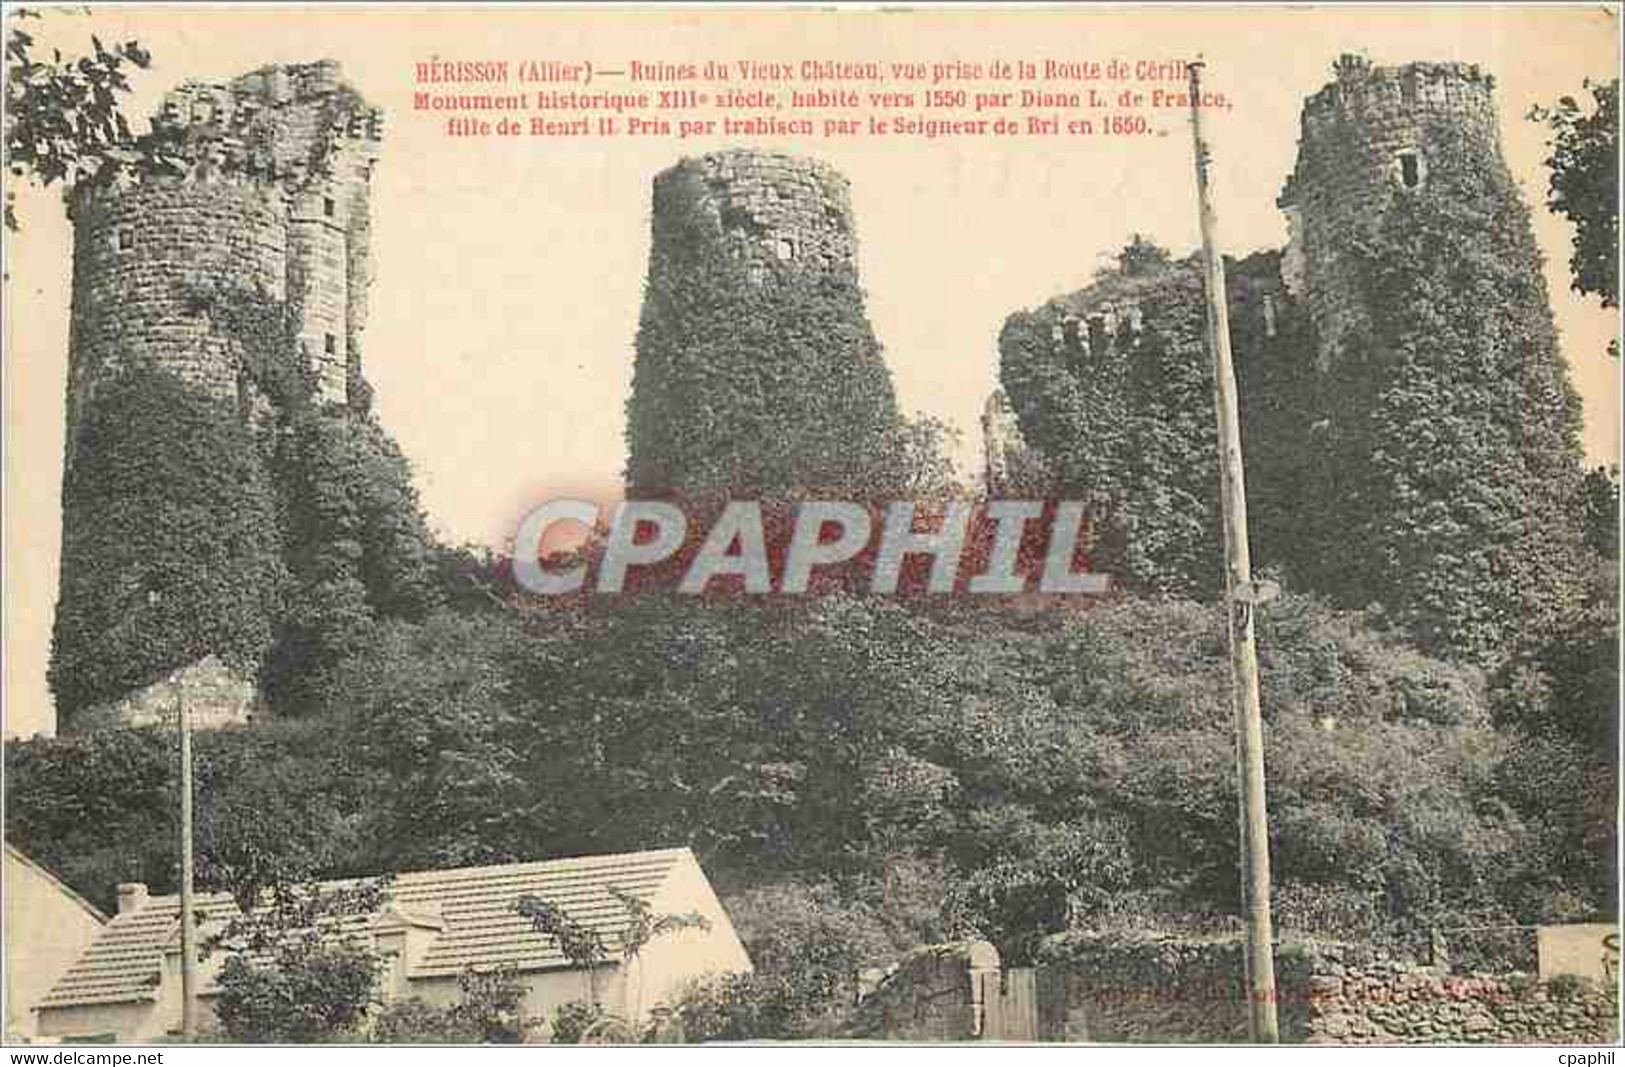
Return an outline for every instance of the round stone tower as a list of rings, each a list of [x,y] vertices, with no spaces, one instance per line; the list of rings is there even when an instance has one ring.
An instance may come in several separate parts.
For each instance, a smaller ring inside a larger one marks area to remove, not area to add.
[[[1307,99],[1302,110],[1299,156],[1277,203],[1286,215],[1290,237],[1282,261],[1282,278],[1293,294],[1305,297],[1319,337],[1317,361],[1325,371],[1342,353],[1346,336],[1368,324],[1371,310],[1364,305],[1344,249],[1360,229],[1373,226],[1395,196],[1426,195],[1431,170],[1441,165],[1435,133],[1443,123],[1453,127],[1477,152],[1469,166],[1504,168],[1492,95],[1493,78],[1472,64],[1416,62],[1394,67],[1373,66],[1360,56],[1344,55],[1334,64],[1335,80]]]
[[[848,180],[816,160],[751,150],[727,150],[684,160],[654,177],[650,257],[628,416],[628,486],[635,491],[878,487],[888,470],[896,472],[899,422],[892,384],[867,318],[857,272],[855,231]]]
[[[203,295],[236,289],[288,306],[301,357],[314,373],[322,399],[343,400],[359,372],[370,268],[369,186],[382,132],[382,116],[343,81],[336,61],[309,64],[266,67],[221,86],[190,82],[169,93],[152,123],[154,134],[169,149],[150,173],[78,188],[69,195],[75,243],[67,419],[67,461],[73,461],[79,410],[95,393],[96,382],[134,359],[157,365],[219,396],[243,390],[242,343],[211,321]],[[243,396],[246,410],[264,399]]]
[[[762,280],[770,263],[821,271],[854,266],[856,250],[849,184],[843,175],[817,160],[746,150],[728,150],[682,161],[655,177],[651,259],[700,254],[707,243],[723,247],[732,256],[746,263],[754,280]]]
[[[250,363],[270,357],[310,376],[320,400],[345,401],[360,380],[360,346],[370,274],[369,185],[382,134],[382,116],[343,81],[337,62],[268,66],[223,84],[186,83],[169,93],[152,121],[151,152],[68,192],[68,209],[75,231],[65,439],[63,593],[57,616],[104,617],[112,630],[128,606],[70,604],[76,568],[92,574],[97,561],[79,558],[80,539],[65,523],[96,514],[95,501],[69,499],[84,426],[101,386],[132,366],[159,369],[212,399],[228,401],[256,427],[273,413],[277,402]],[[140,724],[175,705],[170,689],[182,685],[206,698],[195,703],[203,726],[245,721],[259,702],[252,680],[207,656],[196,662],[171,664],[169,673],[102,705],[64,709],[63,728]],[[243,323],[254,316],[229,311],[257,308],[255,337]],[[53,672],[74,669],[54,661]]]

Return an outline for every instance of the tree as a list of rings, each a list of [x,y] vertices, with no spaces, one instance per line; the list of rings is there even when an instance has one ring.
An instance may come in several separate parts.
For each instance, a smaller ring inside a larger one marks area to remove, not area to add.
[[[296,592],[283,616],[267,679],[269,695],[284,714],[318,710],[329,702],[340,665],[364,649],[378,620],[396,618],[419,620],[438,603],[439,590],[434,581],[433,543],[413,484],[410,464],[374,415],[360,415],[340,405],[300,406],[290,413],[275,463],[284,500],[288,564]]]
[[[1172,259],[1170,253],[1145,235],[1137,231],[1131,235],[1131,240],[1117,256],[1118,270],[1127,275],[1141,275],[1155,273],[1172,266]]]
[[[576,967],[586,969],[589,989],[589,1004],[596,1009],[599,1005],[596,980],[597,969],[609,960],[609,944],[599,931],[572,916],[561,906],[540,896],[525,894],[515,902],[515,911],[530,919],[535,932],[552,938],[559,949]],[[650,940],[689,929],[710,930],[710,921],[697,912],[655,914],[645,901],[612,885],[607,890],[627,915],[625,925],[616,932],[624,964],[634,963]]]
[[[353,920],[377,911],[384,899],[389,879],[380,879],[337,888],[283,883],[269,888],[258,905],[239,915],[217,934],[205,939],[204,952],[223,947],[229,953],[216,979],[215,1013],[227,1037],[243,1043],[309,1043],[333,1038],[356,1028],[374,1002],[379,960],[357,931]]]
[[[54,48],[49,60],[35,53],[35,38],[23,28],[22,21],[41,18],[37,12],[17,8],[6,39],[5,136],[6,157],[13,177],[30,179],[46,187],[60,180],[71,184],[86,178],[105,177],[134,157],[141,141],[133,135],[119,107],[120,96],[131,91],[126,72],[131,68],[147,69],[152,57],[135,39],[108,47],[94,35],[91,40],[93,53],[86,57],[65,56]],[[19,227],[14,211],[14,190],[7,190],[4,212],[5,228],[15,232]]]
[[[1611,560],[1619,558],[1619,507],[1621,486],[1618,467],[1598,467],[1587,470],[1581,488],[1585,545],[1602,558]]]
[[[1547,205],[1552,211],[1565,215],[1575,227],[1570,265],[1574,291],[1599,297],[1604,307],[1618,306],[1617,260],[1619,249],[1617,200],[1619,192],[1618,77],[1607,83],[1583,82],[1594,98],[1594,107],[1587,113],[1573,96],[1562,96],[1555,107],[1536,106],[1527,114],[1530,120],[1548,126],[1552,136],[1548,143],[1551,153],[1546,162],[1551,172]]]

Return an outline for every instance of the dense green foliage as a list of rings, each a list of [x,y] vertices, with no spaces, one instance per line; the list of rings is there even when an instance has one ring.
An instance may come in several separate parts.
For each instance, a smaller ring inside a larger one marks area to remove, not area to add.
[[[226,1038],[243,1043],[308,1043],[339,1038],[361,1025],[373,1004],[381,960],[357,933],[339,934],[346,920],[372,913],[381,905],[387,882],[365,882],[342,889],[327,889],[283,881],[206,941],[225,950],[225,958],[215,980],[214,1013]]]
[[[1037,933],[1077,924],[1200,927],[1232,913],[1236,897],[1235,788],[1223,627],[1216,610],[1194,604],[1130,602],[1077,615],[929,614],[894,603],[834,595],[806,605],[717,603],[651,595],[612,610],[387,623],[346,667],[345,695],[320,723],[286,725],[278,745],[246,733],[215,734],[199,751],[214,808],[303,804],[283,818],[347,829],[349,846],[324,859],[296,826],[283,847],[315,856],[322,875],[446,866],[688,844],[700,851],[759,966],[783,986],[795,1028],[844,997],[853,968],[948,934],[978,931],[1017,953]],[[1593,871],[1559,855],[1574,839],[1551,837],[1553,792],[1531,794],[1530,765],[1561,776],[1566,750],[1518,730],[1496,731],[1477,674],[1427,658],[1381,635],[1367,620],[1291,596],[1267,612],[1261,628],[1274,861],[1284,928],[1409,940],[1432,922],[1535,921],[1560,896],[1577,916],[1606,905]],[[7,816],[12,838],[101,901],[124,870],[75,863],[75,855],[122,854],[136,870],[163,870],[172,854],[166,827],[168,755],[159,735],[141,731],[8,745]],[[108,797],[105,818],[77,817],[56,807],[69,796]],[[117,771],[125,754],[150,750],[146,766]],[[223,770],[253,761],[264,768],[240,779]],[[318,798],[303,795],[313,777],[329,784]]]
[[[296,722],[244,731],[198,732],[194,742],[194,777],[197,797],[196,860],[199,884],[253,902],[265,887],[306,881],[316,874],[360,874],[370,868],[356,865],[363,784],[351,766],[348,752],[319,727]],[[105,911],[117,910],[116,884],[128,881],[146,882],[157,893],[176,891],[176,742],[172,731],[146,728],[101,731],[56,739],[8,742],[5,750],[8,804],[6,839],[56,872]]]
[[[92,35],[92,55],[75,57],[53,50],[49,59],[37,48],[25,20],[42,18],[39,12],[19,8],[8,12],[9,25],[5,48],[5,155],[11,174],[47,185],[109,178],[149,140],[133,135],[119,105],[122,95],[130,91],[128,71],[150,67],[151,55],[135,40],[107,45]],[[4,225],[13,232],[19,228],[14,211],[14,189],[6,189]]]
[[[1063,496],[1092,501],[1095,526],[1090,562],[1131,589],[1184,596],[1210,596],[1222,581],[1222,539],[1211,361],[1205,342],[1205,305],[1200,274],[1193,260],[1172,263],[1164,252],[1142,241],[1123,251],[1118,270],[1103,274],[1089,290],[1009,317],[1000,336],[1001,378],[1028,442],[1040,450]],[[1277,256],[1258,256],[1230,267],[1229,294],[1233,341],[1243,389],[1243,438],[1249,457],[1249,494],[1256,560],[1286,565],[1311,557],[1304,545],[1302,482],[1299,411],[1303,374],[1304,318],[1278,286],[1265,283],[1277,274]],[[1110,320],[1106,314],[1116,305],[1133,305],[1138,311]]]
[[[1558,346],[1530,220],[1513,179],[1483,135],[1442,122],[1428,127],[1429,179],[1393,199],[1372,225],[1332,234],[1333,253],[1352,265],[1364,306],[1378,311],[1325,372],[1315,372],[1309,317],[1277,284],[1278,257],[1261,255],[1230,265],[1227,297],[1240,396],[1253,561],[1352,608],[1381,604],[1384,621],[1432,654],[1490,666],[1512,653],[1525,634],[1565,628],[1580,608],[1588,551],[1606,547],[1610,488],[1584,480],[1579,440],[1580,404]],[[1001,336],[1001,377],[1028,439],[1042,449],[1065,490],[1096,502],[1093,563],[1136,589],[1183,595],[1210,595],[1221,578],[1216,460],[1200,276],[1192,265],[1161,262],[1136,244],[1090,289],[1009,318]]]
[[[364,405],[318,407],[283,362],[285,306],[213,309],[216,329],[269,338],[247,371],[278,409],[263,428],[154,369],[132,368],[98,388],[65,490],[67,540],[51,677],[65,715],[212,653],[261,674],[278,713],[308,719],[198,738],[199,881],[251,905],[313,879],[690,844],[718,885],[758,972],[695,982],[676,1004],[689,1039],[827,1036],[860,968],[944,937],[986,936],[1011,963],[1031,962],[1041,935],[1069,928],[1203,929],[1230,921],[1239,895],[1234,754],[1223,615],[1210,601],[1222,579],[1213,403],[1199,273],[1138,235],[1092,290],[1010,318],[1000,338],[1002,382],[1045,469],[1022,476],[1094,506],[1091,563],[1149,599],[1034,614],[834,593],[802,599],[686,598],[652,587],[618,602],[503,603],[503,560],[432,543],[405,460]],[[1596,917],[1613,904],[1618,605],[1612,569],[1618,488],[1579,466],[1577,403],[1557,347],[1528,218],[1504,169],[1475,166],[1485,148],[1433,130],[1427,185],[1396,199],[1373,232],[1343,235],[1377,317],[1346,359],[1318,378],[1306,314],[1279,286],[1275,255],[1231,263],[1228,298],[1241,392],[1255,563],[1328,600],[1289,594],[1260,615],[1277,923],[1291,933],[1415,944],[1439,926]],[[940,426],[900,418],[854,274],[734,263],[703,233],[655,247],[629,408],[628,482],[635,490],[764,491],[771,524],[799,492],[938,497],[953,490]],[[106,908],[121,880],[174,888],[174,740],[162,730],[121,730],[5,746],[6,837]],[[356,1033],[372,988],[368,953],[303,937],[312,917],[270,911],[255,958],[238,952],[222,974],[221,1019],[242,1040],[311,1040]],[[391,1005],[367,1032],[376,1040],[507,1040],[521,1005],[501,975],[469,977],[459,1006]],[[525,912],[575,959],[598,962],[604,947],[545,900]],[[685,919],[629,910],[629,946]],[[579,1035],[599,1012],[592,1004],[559,1014],[555,1027]]]
[[[361,647],[377,620],[421,617],[442,600],[443,560],[427,529],[405,457],[375,419],[340,406],[312,406],[289,384],[274,445],[243,419],[235,404],[208,396],[162,369],[137,364],[100,383],[82,413],[79,439],[64,487],[63,573],[49,678],[63,717],[97,702],[114,699],[211,654],[252,676],[263,672],[266,693],[279,714],[297,714],[328,699],[334,670]]]
[[[255,440],[231,404],[208,397],[161,370],[135,365],[102,382],[80,416],[79,436],[64,486],[62,576],[49,679],[65,718],[90,704],[113,698],[211,654],[250,673],[258,669],[272,643],[287,584],[274,485]]]
[[[801,488],[883,495],[900,490],[908,444],[889,374],[864,310],[862,292],[853,269],[808,270],[793,262],[755,268],[766,273],[753,279],[748,266],[729,255],[706,219],[690,215],[685,206],[657,202],[654,210],[671,232],[652,249],[628,412],[628,483],[634,490],[758,490],[772,492]]]
[[[409,466],[396,445],[373,417],[357,415],[341,405],[300,409],[280,443],[277,467],[284,496],[289,566],[295,578],[268,681],[269,696],[284,711],[301,710],[326,698],[336,669],[362,647],[374,623],[385,618],[421,619],[441,595],[433,582],[433,544],[420,509]]]
[[[1382,308],[1362,349],[1338,361],[1327,389],[1342,412],[1329,415],[1331,447],[1348,486],[1336,504],[1348,554],[1362,561],[1346,587],[1327,591],[1356,602],[1380,601],[1423,649],[1488,664],[1505,655],[1524,633],[1551,631],[1573,616],[1583,592],[1581,405],[1560,352],[1528,213],[1505,166],[1483,166],[1494,151],[1463,130],[1440,123],[1427,131],[1431,150],[1428,183],[1415,195],[1396,196],[1373,233],[1347,235],[1371,308]]]
[[[1550,169],[1548,208],[1566,216],[1576,227],[1570,264],[1574,291],[1599,297],[1604,307],[1616,307],[1618,302],[1619,78],[1606,83],[1584,83],[1594,98],[1594,107],[1585,112],[1573,97],[1563,96],[1554,108],[1533,108],[1528,118],[1548,126],[1552,134],[1547,165]]]

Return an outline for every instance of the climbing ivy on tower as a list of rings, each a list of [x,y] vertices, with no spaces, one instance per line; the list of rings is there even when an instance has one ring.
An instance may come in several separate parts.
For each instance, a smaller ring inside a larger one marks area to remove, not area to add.
[[[1525,633],[1552,630],[1574,614],[1583,597],[1581,408],[1557,341],[1539,252],[1520,192],[1504,165],[1481,166],[1499,154],[1465,130],[1440,122],[1428,129],[1429,176],[1422,188],[1396,196],[1373,231],[1349,238],[1366,300],[1375,310],[1369,335],[1332,369],[1326,395],[1345,399],[1332,424],[1334,460],[1352,491],[1342,496],[1347,549],[1364,561],[1351,586],[1336,590],[1346,601],[1380,601],[1421,647],[1433,653],[1483,663],[1495,663]]]
[[[283,495],[288,561],[296,589],[283,618],[267,684],[268,694],[283,712],[299,712],[322,698],[332,670],[364,645],[376,620],[383,618],[421,619],[440,599],[432,578],[433,545],[405,457],[376,419],[339,404],[309,405],[292,415],[275,459]]]
[[[232,403],[203,394],[169,372],[136,364],[101,382],[82,417],[72,463],[65,477],[61,590],[48,676],[61,713],[67,717],[90,705],[115,698],[211,654],[252,675],[271,647],[287,584],[274,487],[254,437]]]
[[[781,490],[800,488],[884,493],[908,479],[905,436],[890,377],[866,314],[856,270],[850,263],[810,265],[738,255],[739,246],[701,209],[680,175],[656,183],[655,224],[628,411],[628,484],[636,490]]]

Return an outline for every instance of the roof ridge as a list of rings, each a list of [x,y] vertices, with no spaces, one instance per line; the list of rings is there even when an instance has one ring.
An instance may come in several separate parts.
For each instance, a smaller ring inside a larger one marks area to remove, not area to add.
[[[391,877],[396,884],[405,879],[430,879],[455,876],[464,879],[500,871],[518,872],[557,865],[577,865],[606,866],[617,860],[666,858],[677,861],[685,854],[692,858],[692,849],[686,846],[672,848],[563,857],[470,867],[432,868],[389,875],[362,875],[316,882],[321,889],[345,888],[383,877]],[[197,893],[194,899],[198,905],[219,905],[235,907],[235,902],[230,893],[225,891]],[[150,895],[146,904],[136,911],[122,914],[137,916],[149,911],[156,904],[178,904],[178,894]]]
[[[24,865],[35,870],[61,890],[64,894],[91,914],[100,924],[105,925],[109,922],[109,916],[86,899],[47,867],[35,860],[8,841],[5,844],[5,852]]]
[[[618,944],[626,920],[611,891],[619,888],[645,899],[664,890],[681,864],[699,864],[689,847],[678,847],[412,872],[396,875],[384,907],[419,918],[439,909],[439,927],[411,975],[448,973],[488,959],[511,962],[525,969],[550,970],[574,966],[547,937],[534,932],[530,921],[512,908],[512,902],[527,891],[552,896],[612,945]],[[55,1007],[152,998],[151,975],[162,975],[163,956],[179,929],[178,896],[150,896],[141,908],[115,916],[40,1002]],[[223,893],[198,894],[198,909],[211,925],[240,914],[233,896]],[[316,882],[323,891],[358,885],[365,877]],[[357,934],[368,930],[367,917],[357,915],[344,920]]]

